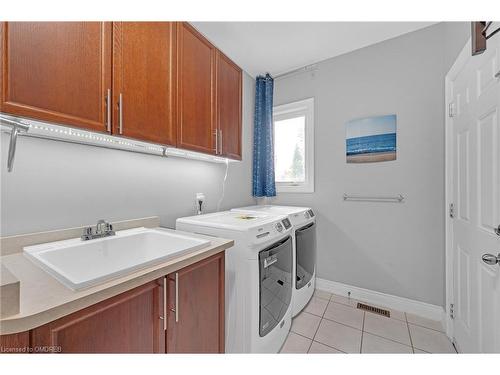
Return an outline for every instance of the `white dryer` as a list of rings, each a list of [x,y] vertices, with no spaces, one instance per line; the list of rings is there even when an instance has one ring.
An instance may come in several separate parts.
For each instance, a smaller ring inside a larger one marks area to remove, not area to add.
[[[293,288],[292,297],[292,316],[299,314],[309,301],[314,293],[316,272],[316,218],[312,209],[307,207],[284,206],[270,205],[258,205],[231,209],[232,212],[269,214],[279,216],[286,215],[289,219],[292,225],[293,259],[293,267],[292,271],[294,276],[292,283]]]
[[[225,313],[226,353],[277,353],[285,341],[291,326],[292,272],[292,250],[291,223],[287,217],[258,213],[243,213],[227,211],[181,218],[176,220],[176,229],[201,234],[233,239],[236,244],[226,251],[225,264]]]

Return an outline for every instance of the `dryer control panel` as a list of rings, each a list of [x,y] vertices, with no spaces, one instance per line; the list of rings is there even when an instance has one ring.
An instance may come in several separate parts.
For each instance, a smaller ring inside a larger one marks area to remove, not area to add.
[[[315,215],[312,209],[310,209],[304,212],[304,216],[306,219],[313,218]]]
[[[305,209],[301,211],[296,213],[290,214],[288,217],[293,227],[296,228],[300,227],[305,224],[311,222],[315,221],[315,215],[312,209]]]

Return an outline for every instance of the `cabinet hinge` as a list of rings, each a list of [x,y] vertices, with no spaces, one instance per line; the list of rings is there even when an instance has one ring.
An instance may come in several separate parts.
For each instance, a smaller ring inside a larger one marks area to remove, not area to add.
[[[454,319],[455,318],[454,309],[454,304],[450,304],[449,311],[449,315],[451,319]]]
[[[450,117],[454,117],[454,106],[453,102],[450,102],[448,108],[448,116]]]
[[[449,216],[450,218],[454,218],[455,216],[455,210],[454,203],[450,203],[449,208]]]

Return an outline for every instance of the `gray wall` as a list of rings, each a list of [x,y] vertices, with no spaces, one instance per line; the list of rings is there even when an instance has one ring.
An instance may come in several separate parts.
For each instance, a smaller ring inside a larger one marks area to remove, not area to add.
[[[444,34],[445,42],[444,46],[445,62],[445,72],[447,73],[451,67],[466,43],[470,37],[471,33],[471,26],[470,22],[445,22],[444,25]]]
[[[318,220],[318,277],[438,305],[444,305],[444,77],[454,58],[466,43],[465,33],[452,30],[462,30],[466,26],[440,24],[365,48],[319,63],[317,72],[292,76],[275,81],[275,105],[311,97],[315,97],[315,192],[311,194],[281,194],[271,203],[312,206],[316,211]],[[345,122],[354,118],[393,113],[398,116],[397,161],[372,164],[348,165],[345,161]],[[404,204],[343,202],[343,192],[366,195],[391,195],[401,193],[407,198]]]
[[[200,192],[206,193],[206,209],[213,212],[221,195],[225,164],[214,164],[199,161],[143,155],[120,151],[27,138],[20,138],[13,173],[6,173],[6,159],[9,135],[1,134],[1,223],[0,232],[2,236],[83,225],[94,223],[99,219],[120,220],[155,215],[159,215],[163,226],[174,227],[176,217],[195,214],[195,193]],[[243,87],[243,161],[229,164],[225,198],[221,205],[221,209],[253,203],[251,195],[251,157],[254,99],[254,80],[245,73]]]

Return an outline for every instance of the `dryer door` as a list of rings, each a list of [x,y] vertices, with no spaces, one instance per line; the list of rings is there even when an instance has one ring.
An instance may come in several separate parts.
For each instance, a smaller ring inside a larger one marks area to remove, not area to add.
[[[259,291],[259,335],[262,337],[269,333],[283,318],[290,306],[292,293],[292,242],[291,237],[288,237],[266,249],[259,252],[259,276],[260,280]]]
[[[316,225],[314,222],[297,229],[295,233],[296,237],[296,289],[300,289],[309,283],[314,273],[316,262],[316,231],[315,227]]]

